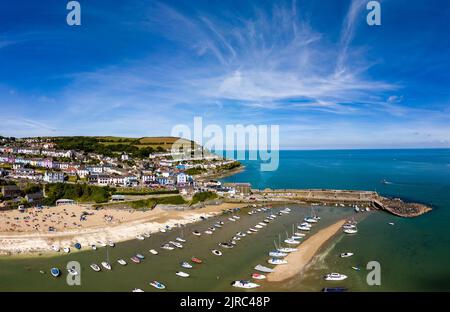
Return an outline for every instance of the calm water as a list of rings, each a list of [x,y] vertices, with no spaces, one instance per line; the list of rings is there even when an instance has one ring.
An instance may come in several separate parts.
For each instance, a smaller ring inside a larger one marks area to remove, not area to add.
[[[279,169],[274,172],[260,172],[258,162],[244,162],[247,170],[225,180],[233,182],[250,182],[257,188],[334,188],[375,190],[384,195],[396,196],[433,205],[434,211],[426,215],[412,219],[403,219],[379,212],[359,214],[359,234],[351,236],[340,234],[323,248],[305,273],[285,283],[272,284],[262,283],[262,290],[299,291],[306,290],[317,291],[326,286],[344,286],[353,291],[415,291],[450,290],[450,197],[450,150],[375,150],[369,151],[282,151]],[[219,242],[228,240],[238,231],[243,231],[265,218],[264,214],[249,216],[243,211],[238,222],[227,221],[227,216],[218,217],[226,221],[226,225],[211,236],[196,237],[190,234],[193,229],[204,230],[217,220],[209,220],[188,226],[184,232],[188,242],[183,250],[163,251],[157,256],[153,256],[147,251],[181,235],[179,230],[168,233],[159,233],[144,241],[129,241],[108,249],[111,262],[121,257],[127,260],[138,251],[147,257],[139,266],[130,262],[126,268],[115,264],[112,271],[95,273],[88,267],[91,262],[101,263],[106,257],[106,248],[57,257],[22,259],[0,258],[0,290],[40,290],[129,291],[136,287],[152,291],[147,282],[156,279],[166,284],[168,290],[177,291],[189,290],[196,291],[231,291],[230,283],[235,279],[248,278],[257,263],[263,264],[279,235],[286,236],[286,231],[292,231],[292,224],[299,221],[310,212],[308,207],[291,205],[293,213],[278,218],[268,226],[256,234],[245,238],[233,249],[225,251],[222,257],[213,256],[209,250],[216,248]],[[45,274],[39,274],[40,270],[48,271],[52,266],[63,268],[69,260],[79,261],[82,266],[82,286],[70,287],[65,284],[65,276],[55,279]],[[353,215],[353,210],[349,208],[319,207],[318,211],[323,220],[315,227],[313,232],[341,218]],[[365,264],[373,259],[381,263],[381,286],[367,286]],[[180,269],[179,263],[193,256],[201,257],[206,262],[190,270],[191,278],[182,279],[174,275]],[[346,281],[333,284],[322,281],[323,274],[334,271],[350,276]],[[354,257],[343,259],[337,255],[347,251],[355,252]],[[357,272],[352,270],[350,266],[359,266],[364,270]],[[389,226],[387,222],[395,222],[395,226]],[[389,184],[380,183],[385,179]]]
[[[258,162],[244,162],[247,168],[244,172],[225,180],[232,182],[251,182],[255,188],[327,188],[375,190],[383,195],[396,196],[415,201],[431,204],[435,210],[430,213],[414,219],[401,219],[382,213],[375,213],[366,218],[360,223],[358,235],[350,237],[340,237],[325,251],[304,277],[287,286],[285,290],[301,288],[303,284],[324,285],[319,277],[330,268],[353,276],[342,284],[353,290],[388,291],[417,291],[450,290],[450,211],[450,149],[438,149],[436,150],[386,150],[332,151],[281,151],[280,156],[280,166],[276,172],[260,172]],[[382,271],[382,285],[378,287],[367,287],[364,272],[352,272],[350,266],[356,265],[363,267],[370,260],[380,261]],[[342,259],[336,256],[343,251],[354,251],[356,256],[346,259]],[[392,227],[386,224],[392,221],[397,224]],[[385,179],[389,184],[380,183]]]

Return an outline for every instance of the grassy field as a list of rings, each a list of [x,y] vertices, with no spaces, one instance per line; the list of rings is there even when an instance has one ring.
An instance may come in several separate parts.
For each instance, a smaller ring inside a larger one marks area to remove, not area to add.
[[[122,144],[126,144],[135,146],[139,148],[150,147],[155,149],[159,147],[163,148],[167,150],[170,149],[175,142],[181,138],[174,137],[151,137],[133,138],[119,137],[107,136],[102,137],[96,137],[100,142],[100,143],[105,145]],[[190,141],[182,139],[187,143]]]

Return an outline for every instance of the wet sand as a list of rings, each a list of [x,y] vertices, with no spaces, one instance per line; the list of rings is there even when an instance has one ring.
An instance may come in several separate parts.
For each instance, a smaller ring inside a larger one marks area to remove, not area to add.
[[[324,244],[338,232],[345,223],[345,220],[341,220],[321,230],[307,239],[299,245],[297,252],[290,253],[285,259],[289,263],[285,265],[279,265],[275,267],[274,272],[267,274],[267,281],[272,282],[279,282],[293,277],[302,272],[315,255]]]
[[[84,246],[95,244],[99,241],[110,241],[119,242],[134,239],[137,234],[157,232],[166,226],[174,227],[180,224],[185,224],[200,221],[200,216],[213,216],[219,214],[223,209],[227,209],[246,206],[245,204],[236,204],[224,203],[219,205],[209,205],[203,208],[183,211],[165,210],[158,208],[148,211],[138,211],[131,209],[108,209],[96,210],[86,206],[68,205],[46,208],[39,211],[31,209],[23,213],[16,211],[9,211],[0,213],[0,254],[44,253],[49,252],[52,245],[56,245],[60,247],[72,247],[77,241]],[[80,221],[80,215],[85,211],[92,214],[87,216],[85,221]],[[55,231],[51,232],[47,231],[49,226],[55,227]]]

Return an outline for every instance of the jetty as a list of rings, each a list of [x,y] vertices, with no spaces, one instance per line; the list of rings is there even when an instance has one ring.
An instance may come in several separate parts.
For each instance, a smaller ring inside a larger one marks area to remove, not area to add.
[[[257,202],[278,203],[286,202],[287,203],[312,203],[330,205],[349,205],[365,207],[372,209],[385,211],[400,217],[415,217],[431,211],[432,207],[419,203],[406,202],[398,198],[390,198],[384,197],[373,191],[349,190],[315,189],[266,189],[262,190],[252,189],[250,199]]]

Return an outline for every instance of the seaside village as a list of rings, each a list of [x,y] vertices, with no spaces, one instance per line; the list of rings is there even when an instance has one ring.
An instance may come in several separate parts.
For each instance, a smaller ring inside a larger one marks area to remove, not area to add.
[[[170,152],[166,149],[159,148],[145,157],[136,158],[125,152],[116,152],[108,156],[93,152],[87,152],[83,150],[70,150],[58,148],[58,144],[49,138],[37,139],[0,138],[0,210],[9,209],[24,209],[28,207],[41,207],[46,204],[45,197],[46,185],[59,184],[86,185],[90,186],[105,187],[115,190],[112,195],[107,198],[108,202],[125,200],[125,196],[120,193],[132,193],[138,195],[177,193],[184,197],[190,197],[199,192],[213,192],[218,195],[231,197],[248,194],[250,189],[250,185],[223,185],[213,178],[240,166],[239,162],[220,158],[216,155],[210,154],[199,159],[190,159],[185,161],[173,160]],[[75,202],[76,198],[54,198],[54,204]],[[93,198],[92,203],[99,202]],[[89,198],[85,198],[86,202],[90,202]]]

